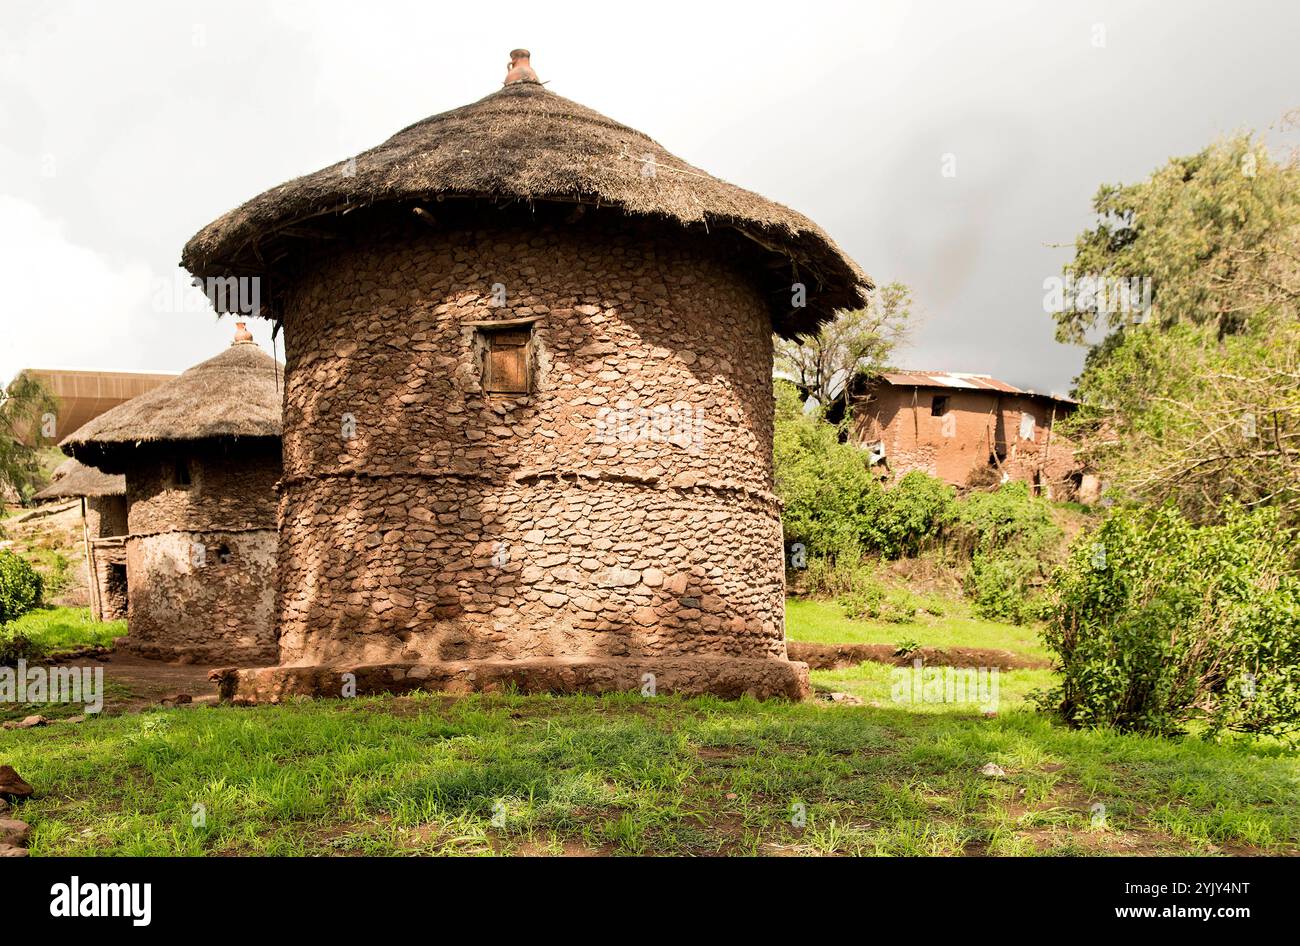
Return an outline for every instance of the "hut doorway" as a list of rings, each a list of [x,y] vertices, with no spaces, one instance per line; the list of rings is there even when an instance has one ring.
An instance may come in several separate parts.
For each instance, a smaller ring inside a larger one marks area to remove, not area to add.
[[[106,621],[119,620],[126,617],[128,596],[127,572],[125,563],[109,563],[106,568],[102,607],[102,619]]]

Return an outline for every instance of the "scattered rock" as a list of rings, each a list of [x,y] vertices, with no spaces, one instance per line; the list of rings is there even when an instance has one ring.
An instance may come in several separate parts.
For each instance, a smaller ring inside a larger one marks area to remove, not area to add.
[[[63,722],[77,724],[85,721],[86,717],[85,715],[76,715],[71,717],[67,717]]]
[[[0,845],[25,846],[30,835],[30,825],[20,820],[7,819],[0,819]]]
[[[47,724],[50,720],[40,715],[33,715],[24,718],[20,721],[7,721],[3,724],[3,728],[7,730],[26,729],[37,727]]]
[[[11,765],[0,765],[0,796],[7,796],[11,798],[25,798],[33,795],[33,787],[20,777]]]
[[[160,704],[173,706],[192,703],[194,698],[189,694],[183,693],[174,693],[163,697],[159,700]]]
[[[0,817],[4,816],[8,811],[9,813],[11,807],[8,801],[4,798],[0,796]]]
[[[735,800],[738,798],[738,794],[734,792],[728,792],[725,796],[726,800]]]
[[[25,848],[17,847],[5,844],[0,844],[0,858],[9,857],[28,857],[28,852]]]
[[[984,765],[980,770],[981,774],[988,777],[1003,778],[1008,774],[1001,767],[991,762]]]
[[[823,698],[829,701],[846,705],[864,705],[865,701],[861,698],[852,694],[845,692],[835,691],[822,694]]]

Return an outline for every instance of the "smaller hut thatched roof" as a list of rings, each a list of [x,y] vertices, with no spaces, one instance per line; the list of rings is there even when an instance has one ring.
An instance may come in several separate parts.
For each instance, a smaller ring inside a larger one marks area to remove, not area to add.
[[[281,367],[254,342],[241,327],[234,343],[223,353],[189,369],[171,381],[105,412],[70,435],[60,445],[64,452],[84,462],[115,471],[120,454],[143,445],[242,438],[279,438],[282,434]]]
[[[95,468],[83,464],[74,458],[68,458],[55,469],[51,483],[32,497],[34,501],[42,501],[82,497],[99,497],[125,495],[125,476],[107,474]]]

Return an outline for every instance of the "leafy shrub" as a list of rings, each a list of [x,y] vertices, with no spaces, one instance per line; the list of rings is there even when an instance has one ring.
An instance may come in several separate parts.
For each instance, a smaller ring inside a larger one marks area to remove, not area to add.
[[[1226,510],[1223,525],[1193,526],[1171,507],[1115,511],[1093,535],[1079,538],[1053,584],[1054,609],[1043,638],[1062,663],[1061,684],[1038,699],[1076,725],[1110,725],[1121,729],[1163,734],[1181,731],[1192,721],[1203,721],[1211,733],[1229,729],[1279,735],[1300,728],[1300,583],[1293,556],[1297,536],[1280,527],[1276,509]]]
[[[927,540],[936,538],[957,516],[957,507],[954,490],[942,481],[919,471],[910,471],[884,493],[879,513],[870,524],[867,542],[887,557],[895,558],[905,555],[916,555]]]
[[[774,454],[776,489],[784,503],[783,526],[787,541],[803,542],[810,560],[815,556],[847,557],[850,553],[859,551],[870,524],[879,517],[884,491],[868,466],[866,454],[855,446],[839,442],[836,428],[819,417],[804,415],[797,389],[789,383],[777,382]]]
[[[0,626],[0,666],[15,666],[20,659],[30,661],[41,655],[42,649],[28,636],[11,628]]]
[[[921,646],[920,642],[911,638],[904,638],[896,643],[895,648],[895,656],[901,656],[906,657],[920,650]]]
[[[1032,495],[1027,484],[1016,480],[1002,484],[995,492],[974,492],[967,496],[957,510],[954,530],[959,544],[973,553],[990,553],[1012,548],[1020,555],[1040,555],[1059,543],[1062,533],[1053,521],[1048,503]]]
[[[1038,608],[1031,599],[1032,581],[1039,572],[1039,563],[1034,559],[1022,556],[976,552],[966,578],[966,591],[973,604],[973,610],[976,615],[985,619],[1016,624],[1027,624],[1037,616]]]
[[[935,594],[922,595],[918,600],[918,609],[934,617],[943,617],[948,611],[948,605],[941,595]]]
[[[911,594],[905,591],[895,591],[887,594],[884,606],[881,613],[881,620],[893,623],[906,623],[914,620],[918,609],[917,599]]]
[[[43,583],[40,575],[25,559],[7,550],[0,550],[0,625],[12,620],[34,607],[41,599]]]
[[[904,591],[889,591],[873,581],[863,585],[851,592],[840,597],[839,602],[849,618],[861,620],[876,620],[894,623],[905,623],[914,619],[917,611],[917,600],[910,594]]]
[[[841,596],[838,600],[849,618],[857,620],[873,620],[878,618],[884,605],[885,595],[883,588],[874,582]]]
[[[802,589],[805,594],[814,596],[837,597],[855,592],[861,588],[874,584],[873,570],[870,564],[864,560],[861,554],[850,551],[835,557],[823,556],[808,559],[802,582]]]

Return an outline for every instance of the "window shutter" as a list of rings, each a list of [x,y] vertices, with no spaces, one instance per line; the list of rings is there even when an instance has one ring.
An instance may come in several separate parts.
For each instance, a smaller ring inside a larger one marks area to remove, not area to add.
[[[495,331],[485,333],[488,348],[487,352],[484,390],[490,394],[527,394],[530,390],[529,365],[529,343],[531,336],[530,331]]]

